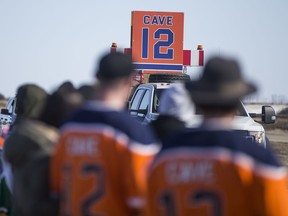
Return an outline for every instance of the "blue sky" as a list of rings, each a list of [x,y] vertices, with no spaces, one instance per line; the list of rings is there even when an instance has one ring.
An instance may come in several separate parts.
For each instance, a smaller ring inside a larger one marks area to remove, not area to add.
[[[239,60],[245,77],[259,86],[258,99],[264,101],[269,100],[277,94],[281,98],[288,98],[287,52],[288,48],[288,22],[288,1],[283,0],[239,1],[219,0],[215,1],[203,0],[199,1],[191,0],[110,0],[102,1],[88,0],[0,0],[0,73],[1,83],[0,92],[7,97],[14,94],[18,86],[24,83],[35,83],[43,87],[48,91],[52,90],[65,80],[71,80],[76,86],[93,80],[93,71],[100,57],[110,46],[112,42],[117,42],[120,47],[130,47],[131,10],[140,10],[184,12],[184,49],[195,49],[198,43],[203,45],[206,59],[213,55],[231,56]],[[200,68],[190,68],[188,73],[197,78]]]

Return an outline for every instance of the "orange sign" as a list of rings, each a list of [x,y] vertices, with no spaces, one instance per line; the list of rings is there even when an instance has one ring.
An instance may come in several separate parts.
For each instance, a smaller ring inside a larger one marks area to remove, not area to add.
[[[163,12],[141,11],[132,11],[132,35],[131,39],[132,49],[132,55],[136,69],[148,70],[171,71],[182,71],[183,61],[183,39],[184,17],[184,13],[172,12]]]

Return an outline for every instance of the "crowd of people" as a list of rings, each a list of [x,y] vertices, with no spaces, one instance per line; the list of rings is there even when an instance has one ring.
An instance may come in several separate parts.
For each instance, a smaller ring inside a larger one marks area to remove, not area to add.
[[[49,93],[36,84],[23,84],[17,90],[16,117],[1,145],[1,155],[0,215],[27,216],[35,215],[44,216],[90,216],[95,215],[142,216],[239,215],[288,216],[287,171],[272,152],[248,139],[239,131],[232,131],[232,123],[240,98],[256,91],[256,86],[244,79],[237,60],[220,57],[213,57],[207,62],[199,79],[175,85],[164,93],[161,100],[159,117],[148,125],[144,125],[128,115],[126,104],[134,71],[131,56],[116,52],[104,55],[95,69],[95,85],[84,85],[76,89],[71,82],[64,82],[54,92]],[[189,123],[197,109],[202,111],[203,120],[198,128],[189,128]]]

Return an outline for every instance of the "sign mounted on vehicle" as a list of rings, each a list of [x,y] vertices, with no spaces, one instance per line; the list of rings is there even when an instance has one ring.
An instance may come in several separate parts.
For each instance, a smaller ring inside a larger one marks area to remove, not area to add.
[[[132,55],[134,59],[134,64],[137,69],[145,70],[174,71],[182,72],[183,66],[183,43],[184,13],[178,12],[163,12],[141,11],[132,11],[132,29],[131,35]]]

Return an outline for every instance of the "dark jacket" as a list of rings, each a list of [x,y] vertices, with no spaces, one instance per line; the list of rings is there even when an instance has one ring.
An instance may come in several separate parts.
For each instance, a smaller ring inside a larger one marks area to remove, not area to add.
[[[47,203],[47,200],[49,196],[48,191],[48,170],[49,158],[52,153],[55,144],[58,138],[58,131],[53,127],[48,126],[41,122],[34,120],[30,120],[26,119],[21,121],[13,130],[9,137],[5,140],[5,149],[4,153],[6,160],[12,165],[13,179],[13,198],[15,209],[15,213],[22,216],[29,215],[44,215],[45,211],[39,214],[43,202]]]
[[[157,138],[162,142],[168,137],[179,131],[183,130],[187,127],[185,127],[185,123],[177,118],[177,117],[169,115],[159,115],[159,117],[155,120],[150,123],[154,131]]]
[[[34,152],[39,150],[42,146],[37,146],[35,140],[42,140],[38,142],[47,143],[49,139],[44,137],[40,139],[40,132],[44,131],[43,127],[34,125],[32,119],[37,119],[41,113],[46,103],[48,95],[44,89],[37,85],[29,83],[21,85],[17,90],[16,97],[16,106],[15,111],[17,115],[16,120],[10,128],[10,130],[4,143],[4,160],[10,164],[12,168],[12,175],[14,175],[13,188],[13,207],[16,207],[14,212],[18,212],[18,204],[26,204],[30,197],[27,193],[24,198],[15,189],[15,185],[19,186],[22,181],[22,175],[18,179],[19,174],[31,158],[29,158]],[[25,215],[19,212],[20,213],[15,215]],[[22,201],[20,203],[18,199]]]

